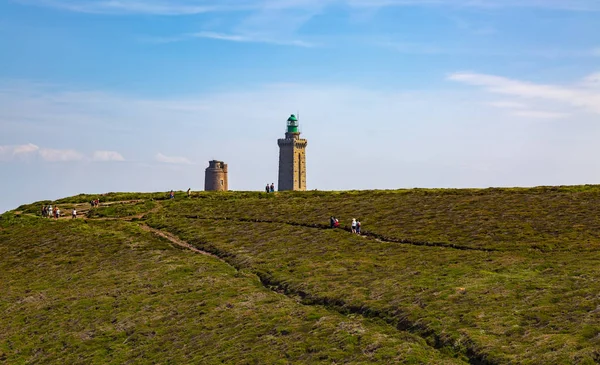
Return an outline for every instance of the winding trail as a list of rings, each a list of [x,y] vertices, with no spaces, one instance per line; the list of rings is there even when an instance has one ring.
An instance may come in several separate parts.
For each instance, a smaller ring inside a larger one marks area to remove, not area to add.
[[[416,246],[437,247],[467,251],[490,252],[502,252],[501,250],[468,246],[445,242],[432,242],[404,239],[400,239],[386,236],[365,230],[361,232],[360,236],[378,241],[378,242],[402,244]],[[289,221],[279,221],[249,218],[209,217],[186,215],[185,218],[192,219],[212,221],[232,221],[250,223],[283,224],[286,225],[301,227],[324,230],[332,230],[328,225],[320,224],[301,223]],[[335,229],[336,230],[351,233],[351,227],[340,227]]]
[[[145,231],[152,233],[169,241],[173,244],[192,251],[196,253],[214,258],[229,265],[226,261],[215,255],[206,251],[201,250],[186,242],[180,239],[176,236],[168,232],[153,228],[145,224],[140,224],[140,228]]]

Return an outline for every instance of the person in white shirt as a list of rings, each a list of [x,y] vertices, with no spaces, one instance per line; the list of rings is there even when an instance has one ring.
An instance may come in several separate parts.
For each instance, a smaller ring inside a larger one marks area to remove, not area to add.
[[[73,208],[72,213],[72,217],[74,220],[77,216],[77,213],[75,208]]]
[[[352,233],[356,233],[356,220],[354,217],[352,220],[351,227]]]

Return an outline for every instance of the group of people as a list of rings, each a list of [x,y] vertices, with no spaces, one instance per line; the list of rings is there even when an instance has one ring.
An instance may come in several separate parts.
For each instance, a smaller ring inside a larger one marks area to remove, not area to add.
[[[98,207],[100,203],[99,200],[100,199],[95,199],[91,201],[90,202],[91,207]]]
[[[42,217],[47,218],[51,218],[58,219],[61,215],[61,211],[59,207],[57,206],[48,205],[44,205],[41,211]],[[77,218],[77,213],[76,208],[72,208],[72,217],[73,219]]]
[[[361,233],[361,223],[358,219],[354,218],[353,217],[351,224],[351,229],[352,233],[359,234]],[[340,226],[339,220],[336,217],[332,216],[330,218],[330,228],[339,228]]]
[[[273,193],[275,192],[275,188],[274,183],[270,184],[270,186],[267,182],[265,189],[266,193]]]
[[[49,218],[53,218],[58,219],[60,215],[60,210],[57,206],[53,207],[52,205],[44,205],[42,208],[42,217]]]

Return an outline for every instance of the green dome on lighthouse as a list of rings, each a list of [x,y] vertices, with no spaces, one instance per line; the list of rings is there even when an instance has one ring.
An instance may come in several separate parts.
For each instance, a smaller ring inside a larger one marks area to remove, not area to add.
[[[290,133],[299,133],[298,127],[299,125],[297,117],[293,114],[288,118],[287,123],[287,132]]]

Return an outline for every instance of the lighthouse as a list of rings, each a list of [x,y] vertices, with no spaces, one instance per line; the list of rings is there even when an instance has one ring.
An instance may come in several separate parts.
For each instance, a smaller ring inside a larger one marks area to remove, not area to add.
[[[279,156],[279,164],[278,191],[306,191],[306,153],[307,139],[300,139],[299,120],[293,113],[287,120],[287,126],[285,138],[278,139],[278,143],[280,151]]]

